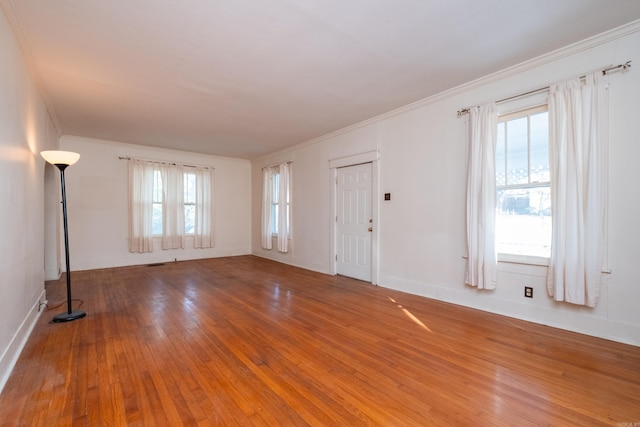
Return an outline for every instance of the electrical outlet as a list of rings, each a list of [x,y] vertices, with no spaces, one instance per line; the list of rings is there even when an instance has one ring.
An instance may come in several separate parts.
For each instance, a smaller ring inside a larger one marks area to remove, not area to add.
[[[529,286],[525,286],[524,289],[524,297],[529,298],[533,298],[533,288]]]

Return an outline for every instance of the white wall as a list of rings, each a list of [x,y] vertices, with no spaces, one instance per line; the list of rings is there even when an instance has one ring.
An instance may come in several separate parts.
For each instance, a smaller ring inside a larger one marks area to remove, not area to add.
[[[635,261],[640,252],[640,234],[636,219],[640,208],[640,192],[635,188],[637,161],[640,157],[640,127],[638,99],[640,92],[640,71],[635,69],[611,74],[610,100],[611,106],[610,137],[609,266],[613,272],[602,287],[599,305],[592,309],[552,301],[547,295],[545,285],[546,267],[500,263],[496,291],[479,291],[463,284],[465,244],[465,141],[466,117],[457,118],[457,109],[500,99],[542,87],[614,64],[640,59],[640,21],[533,60],[341,131],[253,161],[252,232],[253,254],[327,273],[334,273],[331,223],[333,219],[329,160],[378,149],[380,153],[377,198],[390,191],[392,201],[380,201],[376,226],[379,245],[377,275],[379,285],[497,313],[620,341],[640,345],[640,288],[634,269]],[[292,250],[286,254],[260,249],[260,227],[261,167],[285,160],[293,160]],[[534,299],[524,299],[524,285],[534,286]]]
[[[43,102],[39,96],[19,47],[4,12],[0,9],[0,93],[0,222],[2,229],[0,240],[0,357],[0,391],[4,385],[39,314],[39,302],[45,301],[43,248],[44,238],[44,180],[45,163],[38,153],[43,150],[54,148],[57,143],[57,135]]]
[[[64,135],[60,140],[61,149],[78,152],[81,156],[79,161],[65,171],[67,190],[70,257],[71,271],[173,261],[249,254],[251,250],[250,217],[251,203],[250,199],[251,189],[250,162],[246,160],[214,156]],[[154,252],[145,254],[128,253],[128,162],[118,157],[134,157],[146,159],[171,161],[188,164],[211,166],[215,168],[214,215],[215,248],[206,249],[193,249],[193,237],[187,237],[184,249],[161,250],[159,239],[155,239]],[[60,269],[65,270],[64,261]]]

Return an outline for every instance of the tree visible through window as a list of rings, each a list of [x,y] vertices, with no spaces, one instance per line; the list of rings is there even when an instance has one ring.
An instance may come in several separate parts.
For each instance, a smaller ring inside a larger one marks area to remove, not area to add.
[[[496,247],[497,253],[545,257],[550,257],[551,233],[551,209],[550,186],[548,112],[546,105],[506,115],[500,117],[497,130],[496,167],[497,208],[496,217]]]

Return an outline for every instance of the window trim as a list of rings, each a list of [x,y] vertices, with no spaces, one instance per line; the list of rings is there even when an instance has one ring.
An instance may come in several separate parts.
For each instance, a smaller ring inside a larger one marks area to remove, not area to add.
[[[498,114],[498,123],[516,119],[519,118],[537,114],[543,112],[548,112],[548,102],[537,104],[530,106],[521,108],[503,113]]]
[[[537,256],[506,253],[499,252],[497,255],[497,259],[498,263],[504,263],[526,265],[541,266],[548,267],[550,262],[550,257],[545,257]]]

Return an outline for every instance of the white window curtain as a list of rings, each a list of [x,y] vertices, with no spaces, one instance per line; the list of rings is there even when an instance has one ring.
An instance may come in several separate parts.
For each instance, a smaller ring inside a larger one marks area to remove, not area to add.
[[[271,204],[273,195],[272,192],[272,182],[271,184],[272,174],[270,168],[266,168],[262,169],[263,177],[262,206],[261,223],[261,234],[262,248],[270,250],[272,249],[271,210]]]
[[[194,248],[210,248],[214,246],[213,227],[213,202],[214,174],[212,169],[201,167],[195,167],[196,183],[196,197],[194,241]]]
[[[495,289],[496,284],[497,258],[495,243],[496,187],[495,170],[495,157],[497,126],[497,112],[495,103],[470,108],[470,120],[468,148],[467,183],[467,209],[466,216],[467,238],[467,262],[465,276],[465,283],[480,289]]]
[[[163,195],[163,203],[162,208],[163,220],[162,249],[171,249],[184,248],[184,232],[185,228],[184,209],[184,169],[181,165],[165,163],[158,163],[157,166],[161,174]]]
[[[290,164],[286,163],[283,163],[278,166],[279,171],[278,208],[278,228],[277,247],[278,251],[284,253],[288,252],[289,231],[289,201],[290,196],[289,192],[290,178]]]
[[[153,191],[154,163],[135,159],[129,159],[129,181],[130,185],[129,198],[129,251],[135,253],[153,252],[152,227]]]
[[[549,110],[552,213],[552,241],[550,262],[547,279],[548,293],[556,300],[595,308],[602,276],[604,247],[606,240],[605,228],[607,197],[608,126],[608,98],[606,77],[599,72],[586,76],[584,82],[578,79],[550,86]]]

